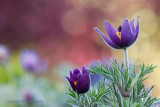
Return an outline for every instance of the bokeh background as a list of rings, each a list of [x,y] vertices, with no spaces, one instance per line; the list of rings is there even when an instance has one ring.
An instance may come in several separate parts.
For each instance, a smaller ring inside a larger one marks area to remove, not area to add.
[[[28,103],[15,103],[14,100],[22,100],[27,92],[32,96],[36,96],[36,99],[42,100],[42,102],[36,104],[51,106],[53,105],[58,106],[67,106],[65,102],[66,97],[65,93],[69,86],[68,82],[64,77],[69,75],[69,70],[73,70],[74,66],[79,68],[83,65],[89,66],[89,64],[93,63],[97,60],[105,60],[109,61],[111,57],[114,58],[116,57],[119,61],[123,61],[123,51],[119,50],[114,50],[108,47],[97,33],[93,29],[94,27],[98,27],[107,34],[104,23],[104,19],[113,24],[113,26],[118,28],[122,23],[125,18],[129,18],[130,22],[133,18],[137,19],[137,16],[140,15],[140,32],[139,37],[135,44],[129,49],[129,54],[130,62],[137,64],[143,64],[141,63],[149,64],[160,65],[160,41],[160,5],[160,0],[31,0],[33,1],[25,0],[0,0],[0,43],[8,47],[9,51],[9,58],[6,63],[1,64],[0,73],[0,103],[4,105],[15,106],[20,105],[26,106]],[[31,49],[37,51],[43,60],[47,61],[48,64],[46,72],[40,74],[38,73],[28,72],[22,68],[20,58],[23,49]],[[155,84],[155,88],[152,94],[154,96],[160,97],[160,67],[158,66],[153,73],[149,74],[149,79],[145,81],[146,87],[150,87]]]

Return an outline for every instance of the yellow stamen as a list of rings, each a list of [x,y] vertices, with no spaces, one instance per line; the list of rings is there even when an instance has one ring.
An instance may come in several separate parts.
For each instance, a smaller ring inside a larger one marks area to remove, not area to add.
[[[74,85],[76,86],[77,82],[78,81],[74,81]]]
[[[121,40],[121,32],[116,32],[116,33],[120,40]]]

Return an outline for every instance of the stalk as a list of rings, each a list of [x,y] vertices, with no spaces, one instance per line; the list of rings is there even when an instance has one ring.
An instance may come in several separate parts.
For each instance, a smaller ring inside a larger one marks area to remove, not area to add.
[[[128,54],[127,48],[125,48],[124,51],[124,57],[125,69],[127,69],[128,72],[129,65]]]

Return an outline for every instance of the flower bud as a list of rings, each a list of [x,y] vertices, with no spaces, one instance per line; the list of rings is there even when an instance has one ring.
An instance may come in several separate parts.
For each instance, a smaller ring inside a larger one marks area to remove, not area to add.
[[[80,94],[84,94],[85,93],[89,90],[90,84],[90,79],[88,70],[84,67],[86,66],[83,66],[82,69],[82,74],[76,67],[73,71],[73,74],[70,70],[70,78],[68,77],[66,77],[68,80],[71,86],[74,91]]]

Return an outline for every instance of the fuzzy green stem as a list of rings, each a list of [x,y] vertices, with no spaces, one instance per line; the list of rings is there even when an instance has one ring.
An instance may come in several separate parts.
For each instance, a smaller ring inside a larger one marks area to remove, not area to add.
[[[124,57],[125,69],[127,69],[128,72],[129,63],[128,56],[128,52],[126,47],[124,50]]]

